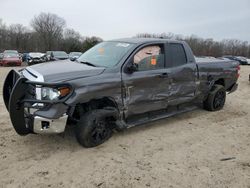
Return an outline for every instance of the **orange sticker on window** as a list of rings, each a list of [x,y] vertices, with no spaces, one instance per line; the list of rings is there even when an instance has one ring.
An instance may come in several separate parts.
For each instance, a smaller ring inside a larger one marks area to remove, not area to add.
[[[156,58],[152,58],[151,61],[151,65],[156,65],[157,63]]]
[[[98,50],[100,54],[103,54],[104,52],[104,48],[99,48]]]

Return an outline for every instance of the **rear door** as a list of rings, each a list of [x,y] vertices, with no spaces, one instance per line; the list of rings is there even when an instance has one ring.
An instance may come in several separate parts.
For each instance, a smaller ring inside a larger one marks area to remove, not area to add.
[[[175,105],[191,101],[193,99],[194,99],[197,86],[196,87],[197,77],[197,67],[195,61],[191,62],[188,60],[186,52],[183,44],[181,43],[169,43],[166,51],[168,59],[168,63],[172,65],[171,66],[168,70],[170,82],[170,89],[168,99],[168,105]]]

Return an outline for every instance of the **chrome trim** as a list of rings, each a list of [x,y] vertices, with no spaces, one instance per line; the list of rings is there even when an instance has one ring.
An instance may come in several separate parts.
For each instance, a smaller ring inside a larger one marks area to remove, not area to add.
[[[63,116],[58,119],[49,119],[38,116],[35,116],[34,118],[33,129],[34,133],[41,134],[56,134],[64,132],[66,125],[68,117],[68,115],[64,114]],[[43,128],[42,125],[42,121],[49,122],[49,127],[47,128]]]

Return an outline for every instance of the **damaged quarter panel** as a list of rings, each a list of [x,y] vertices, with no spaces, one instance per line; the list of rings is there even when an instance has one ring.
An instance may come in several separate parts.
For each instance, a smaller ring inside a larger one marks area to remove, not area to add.
[[[198,88],[196,89],[200,92],[199,93],[203,94],[202,96],[206,97],[206,95],[213,85],[215,82],[220,83],[225,86],[226,91],[227,90],[231,88],[230,87],[237,82],[238,77],[237,76],[238,73],[236,67],[240,65],[237,62],[228,60],[217,60],[219,61],[207,62],[197,62],[198,69],[199,71],[199,78],[200,84]]]

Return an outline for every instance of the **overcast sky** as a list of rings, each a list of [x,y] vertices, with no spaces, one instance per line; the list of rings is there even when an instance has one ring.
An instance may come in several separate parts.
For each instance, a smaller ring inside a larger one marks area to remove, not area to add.
[[[41,12],[49,12],[54,13],[66,20],[67,27],[75,29],[85,36],[99,36],[105,40],[109,39],[134,36],[137,33],[166,33],[171,32],[176,34],[189,35],[194,34],[201,37],[208,38],[213,38],[217,40],[228,38],[233,38],[250,41],[250,0],[121,0],[32,0],[0,0],[0,18],[7,24],[20,23],[29,26],[31,20],[33,16],[37,15]]]

